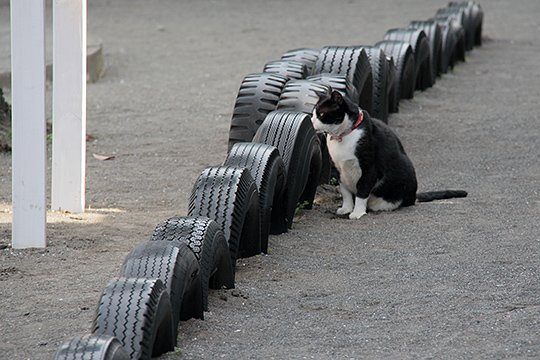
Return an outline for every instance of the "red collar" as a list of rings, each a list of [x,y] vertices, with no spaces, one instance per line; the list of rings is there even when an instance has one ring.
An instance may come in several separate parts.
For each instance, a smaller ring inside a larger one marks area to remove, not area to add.
[[[341,142],[343,137],[347,136],[348,135],[354,130],[359,127],[363,120],[363,111],[361,110],[360,109],[358,118],[357,120],[352,127],[352,128],[346,131],[341,134],[337,135],[330,135],[330,140],[336,140],[339,142]]]

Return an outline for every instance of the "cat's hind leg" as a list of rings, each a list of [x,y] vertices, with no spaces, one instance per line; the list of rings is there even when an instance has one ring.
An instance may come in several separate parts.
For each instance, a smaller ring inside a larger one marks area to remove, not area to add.
[[[354,199],[353,195],[344,185],[340,183],[339,189],[341,193],[343,202],[341,207],[337,209],[337,214],[339,215],[343,215],[348,214],[352,212],[354,207]]]
[[[378,197],[372,194],[371,194],[368,199],[367,204],[368,209],[375,212],[380,211],[391,211],[396,209],[401,205],[402,201],[400,200],[399,200],[395,202],[387,201],[381,197]]]

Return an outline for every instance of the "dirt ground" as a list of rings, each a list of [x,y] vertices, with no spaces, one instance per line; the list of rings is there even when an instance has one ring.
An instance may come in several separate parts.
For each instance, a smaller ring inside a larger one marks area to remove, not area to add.
[[[390,124],[401,138],[417,170],[420,191],[448,188],[467,189],[468,198],[422,204],[390,213],[370,214],[358,221],[334,218],[339,199],[335,189],[321,189],[316,209],[301,213],[290,233],[270,238],[270,254],[242,260],[238,262],[237,290],[211,291],[206,320],[190,320],[180,325],[178,351],[167,359],[257,359],[432,358],[465,359],[540,358],[540,166],[538,101],[540,97],[539,53],[540,1],[483,0],[485,44],[468,54],[467,60],[430,89],[401,104],[400,114],[391,115]],[[404,26],[411,20],[429,18],[445,1],[339,0],[257,1],[88,0],[88,30],[91,41],[103,43],[108,67],[104,78],[88,87],[88,132],[95,138],[87,146],[87,211],[83,214],[48,213],[47,249],[0,250],[0,359],[50,359],[60,343],[74,335],[88,333],[99,296],[110,279],[116,276],[126,253],[149,236],[157,223],[175,215],[185,215],[193,182],[206,166],[220,164],[225,158],[230,117],[239,83],[246,74],[260,72],[265,62],[273,60],[291,48],[376,43],[389,28]],[[9,245],[11,234],[11,155],[0,153],[0,244]],[[9,70],[9,5],[0,1],[0,71]],[[98,161],[93,154],[114,155],[114,160]]]

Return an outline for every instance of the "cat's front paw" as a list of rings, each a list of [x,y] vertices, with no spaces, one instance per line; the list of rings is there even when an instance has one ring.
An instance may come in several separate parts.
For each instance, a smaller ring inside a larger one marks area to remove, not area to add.
[[[337,209],[336,214],[339,215],[345,215],[351,213],[353,209],[345,207],[341,207]]]
[[[349,214],[349,219],[359,219],[367,213],[365,212],[353,212]]]

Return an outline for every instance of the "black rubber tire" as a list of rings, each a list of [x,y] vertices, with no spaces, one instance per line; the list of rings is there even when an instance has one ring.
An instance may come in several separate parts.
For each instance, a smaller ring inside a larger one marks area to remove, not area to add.
[[[260,254],[261,247],[259,203],[257,186],[248,169],[224,166],[207,167],[198,178],[193,188],[190,199],[188,216],[205,216],[217,222],[224,234],[229,246],[231,261],[234,269],[237,258],[243,258]]]
[[[333,88],[346,96],[355,96],[356,91],[347,80],[346,75],[326,74],[311,75],[307,80],[292,80],[288,82],[284,88],[278,103],[277,109],[282,111],[301,112],[311,116],[314,108],[321,95],[330,95]],[[326,145],[325,135],[319,134],[319,140],[321,155],[321,175],[318,184],[328,183],[330,179],[332,164]]]
[[[424,91],[435,83],[435,78],[432,76],[433,72],[431,68],[432,66],[429,42],[425,33],[423,30],[408,28],[410,29],[391,29],[387,31],[384,37],[385,40],[391,40],[404,41],[410,44],[414,53],[415,63],[416,89]]]
[[[465,31],[465,50],[468,51],[472,50],[474,47],[474,25],[471,10],[473,9],[465,4],[463,6],[459,5],[453,5],[449,2],[448,7],[437,10],[437,14],[456,14],[456,18],[461,24],[461,25]]]
[[[484,14],[480,4],[476,3],[473,2],[471,11],[474,25],[474,42],[475,46],[481,46],[482,44],[482,36],[483,20]]]
[[[106,335],[85,335],[83,336],[76,336],[62,344],[57,351],[55,355],[54,360],[110,360],[131,360],[128,354],[124,349],[119,341],[114,337]]]
[[[235,284],[235,280],[228,243],[218,224],[214,221],[206,217],[186,217],[171,217],[164,222],[157,225],[151,237],[151,241],[167,241],[174,245],[181,243],[186,244],[194,254],[199,263],[201,275],[203,307],[205,311],[208,311],[208,289],[234,288]]]
[[[146,278],[150,279],[157,278],[161,280],[165,286],[170,298],[173,316],[174,339],[176,339],[179,320],[187,320],[191,318],[204,319],[202,286],[198,261],[189,247],[184,243],[175,243],[150,241],[137,245],[125,258],[120,271],[120,277],[133,278]],[[188,303],[187,299],[191,299],[194,303]]]
[[[430,50],[432,65],[432,76],[435,77],[441,74],[439,66],[441,53],[442,49],[442,37],[441,26],[434,20],[427,20],[425,21],[411,21],[409,25],[410,28],[420,29],[424,31],[428,38],[430,46]]]
[[[456,45],[457,35],[455,29],[452,25],[453,19],[449,19],[448,17],[442,18],[444,19],[439,18],[429,19],[437,22],[441,30],[441,53],[439,59],[438,68],[440,73],[444,74],[453,69],[456,61]]]
[[[263,70],[264,73],[273,73],[281,75],[286,77],[289,79],[306,79],[308,72],[307,68],[305,64],[301,62],[289,60],[278,60],[266,63]]]
[[[372,111],[370,115],[388,124],[389,104],[390,100],[389,99],[390,92],[393,85],[391,75],[390,62],[387,58],[385,53],[381,48],[373,46],[360,46],[366,53],[370,62],[373,80],[373,96]]]
[[[388,62],[389,69],[388,76],[390,82],[388,96],[388,113],[397,113],[399,108],[399,103],[400,97],[399,90],[396,84],[397,74],[397,70],[394,61],[393,57],[385,55]]]
[[[274,146],[278,149],[284,162],[287,174],[287,182],[285,196],[285,212],[288,227],[291,229],[296,208],[299,202],[305,202],[305,208],[311,208],[320,177],[321,167],[321,153],[319,139],[316,135],[311,122],[310,116],[300,112],[276,111],[269,114],[255,135],[253,141]]]
[[[412,47],[408,42],[389,40],[384,40],[375,44],[375,46],[381,48],[388,57],[392,57],[396,69],[395,71],[394,84],[395,90],[394,94],[395,98],[391,102],[393,105],[390,112],[398,112],[399,108],[399,101],[398,97],[402,99],[412,99],[414,96],[414,91],[416,86],[415,63],[414,55]]]
[[[259,143],[237,143],[233,147],[224,163],[225,166],[245,167],[249,170],[258,187],[261,221],[261,251],[268,254],[268,238],[270,233],[275,234],[280,234],[287,231],[287,226],[284,209],[284,194],[286,183],[286,175],[285,166],[278,149],[273,146]]]
[[[465,31],[465,47],[466,51],[471,51],[474,47],[474,25],[471,10],[473,9],[466,4],[462,5],[457,5],[449,2],[447,9],[461,13],[462,25]]]
[[[333,74],[345,75],[355,89],[359,99],[353,101],[363,109],[372,114],[373,108],[372,109],[373,100],[373,79],[369,59],[365,51],[358,47],[339,47],[329,46],[321,49],[314,71],[314,74],[328,73]]]
[[[307,71],[308,76],[313,74],[314,68],[319,55],[320,49],[310,48],[301,48],[297,49],[289,50],[281,56],[281,60],[291,61],[295,61],[300,62],[306,65]]]
[[[228,144],[230,149],[237,142],[250,142],[258,128],[265,118],[268,113],[276,109],[282,90],[289,78],[277,74],[261,73],[247,75],[243,80],[236,99],[230,127]]]
[[[459,12],[453,11],[448,11],[448,9],[446,14],[440,13],[436,14],[435,19],[437,22],[441,21],[445,22],[450,28],[455,40],[454,54],[454,58],[453,60],[454,64],[458,61],[466,62],[465,56],[466,50],[466,33],[463,27],[459,16]]]
[[[165,287],[161,280],[157,279],[131,278],[118,278],[112,280],[105,289],[101,297],[92,326],[92,333],[96,335],[108,335],[116,337],[128,353],[131,359],[142,359],[149,360],[174,349],[175,340],[173,336],[173,320],[170,299]]]
[[[465,1],[457,2],[451,1],[447,6],[451,8],[456,7],[464,9],[467,15],[469,23],[469,27],[467,37],[467,47],[469,50],[473,48],[473,46],[480,46],[482,43],[482,34],[483,16],[483,12],[480,5],[472,1]]]
[[[313,112],[313,110],[321,95],[328,95],[332,92],[329,86],[310,80],[291,80],[284,87],[279,100],[276,110],[298,112],[302,112],[311,116]]]

